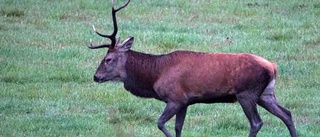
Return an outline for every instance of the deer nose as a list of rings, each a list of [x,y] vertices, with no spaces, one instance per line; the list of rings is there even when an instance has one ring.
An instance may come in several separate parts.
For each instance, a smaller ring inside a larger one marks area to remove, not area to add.
[[[95,75],[94,76],[94,81],[100,83],[101,81],[101,79]]]

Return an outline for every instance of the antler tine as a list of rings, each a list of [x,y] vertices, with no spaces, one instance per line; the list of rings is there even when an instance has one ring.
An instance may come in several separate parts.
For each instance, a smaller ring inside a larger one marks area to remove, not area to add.
[[[116,9],[115,8],[115,12],[116,12],[122,9],[123,8],[124,8],[129,4],[130,0],[128,0],[124,5]],[[114,4],[114,0],[112,0],[113,5]]]
[[[111,47],[113,48],[117,43],[116,34],[117,36],[118,29],[116,17],[116,13],[120,10],[124,8],[129,4],[130,0],[129,0],[122,6],[116,9],[114,7],[114,0],[112,0],[112,17],[113,21],[114,29],[113,33],[110,35],[111,43]]]
[[[110,46],[110,44],[105,44],[94,46],[92,43],[92,39],[90,39],[90,45],[87,47],[91,49],[106,48],[109,48]]]
[[[111,36],[111,35],[99,33],[96,29],[94,25],[92,25],[94,32],[100,36],[106,38],[110,38]]]
[[[116,12],[117,12],[122,9],[126,7],[129,4],[130,0],[129,0],[122,6],[116,9],[114,7],[114,0],[112,0],[112,17],[114,29],[112,34],[108,35],[110,34],[105,34],[99,33],[96,29],[94,25],[93,24],[93,29],[95,32],[97,34],[102,37],[107,38],[109,38],[111,40],[111,44],[109,45],[110,44],[105,45],[93,46],[91,42],[90,41],[90,46],[89,48],[93,49],[106,47],[113,48],[115,47],[118,42],[116,37],[118,30],[118,28],[116,18]]]

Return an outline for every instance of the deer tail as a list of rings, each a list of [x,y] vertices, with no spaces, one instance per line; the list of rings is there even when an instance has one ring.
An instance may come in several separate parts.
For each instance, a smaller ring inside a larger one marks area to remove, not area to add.
[[[278,72],[277,65],[273,62],[271,62],[274,70],[274,79],[278,76]]]

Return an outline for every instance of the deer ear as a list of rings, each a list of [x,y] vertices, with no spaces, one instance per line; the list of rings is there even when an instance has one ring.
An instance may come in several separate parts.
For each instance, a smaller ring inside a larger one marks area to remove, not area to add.
[[[122,42],[122,43],[119,48],[120,51],[126,51],[130,50],[131,47],[133,43],[134,39],[134,37],[130,37],[128,38]]]

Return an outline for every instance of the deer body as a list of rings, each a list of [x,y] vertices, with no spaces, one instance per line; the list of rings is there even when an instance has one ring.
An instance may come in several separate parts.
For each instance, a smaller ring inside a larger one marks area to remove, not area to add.
[[[261,88],[265,87],[275,76],[276,67],[275,69],[272,63],[260,57],[249,54],[236,54],[214,53],[203,53],[187,51],[178,51],[164,55],[151,55],[132,51],[128,51],[126,66],[127,77],[123,78],[125,88],[133,94],[140,97],[151,97],[166,102],[169,100],[180,101],[186,104],[201,103],[228,102],[235,102],[237,97],[235,97],[237,89],[243,88],[250,84],[252,89],[255,86],[262,86]]]
[[[142,53],[131,50],[134,39],[133,37],[129,37],[120,44],[118,38],[116,38],[117,30],[116,13],[128,5],[131,0],[128,0],[126,4],[115,10],[112,0],[112,15],[114,30],[111,35],[102,34],[96,31],[94,26],[94,31],[100,36],[111,39],[111,44],[105,44],[94,46],[90,43],[90,49],[105,48],[109,48],[108,52],[99,65],[94,76],[94,81],[101,83],[109,81],[118,81],[123,82],[126,90],[137,96],[147,98],[153,98],[165,102],[166,106],[158,121],[158,128],[168,137],[172,136],[169,131],[165,128],[165,123],[176,115],[175,130],[176,136],[180,137],[188,106],[197,103],[230,103],[238,101],[242,108],[250,124],[250,128],[249,137],[255,137],[263,124],[257,110],[257,105],[261,106],[284,122],[290,133],[291,137],[296,137],[296,132],[290,111],[277,103],[274,93],[275,80],[277,75],[277,68],[275,64],[261,57],[252,54],[210,53],[206,53],[187,51],[176,51],[168,54],[160,55],[154,55]]]

